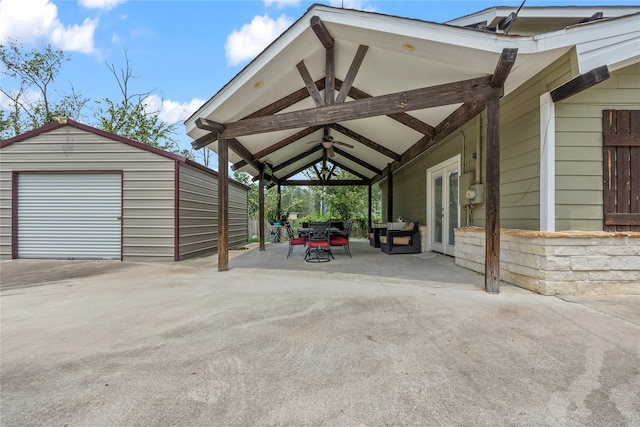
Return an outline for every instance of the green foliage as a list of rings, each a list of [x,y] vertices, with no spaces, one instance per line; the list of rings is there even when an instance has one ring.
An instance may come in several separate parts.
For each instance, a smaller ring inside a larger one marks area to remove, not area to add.
[[[170,125],[160,120],[157,115],[149,113],[145,110],[145,97],[139,97],[133,103],[131,99],[116,101],[106,98],[97,103],[102,107],[98,109],[97,126],[106,131],[118,135],[168,151],[175,152],[177,148],[177,143],[172,136],[176,130],[176,125]]]
[[[0,44],[0,60],[4,66],[1,74],[18,83],[18,88],[13,90],[0,88],[0,92],[7,97],[9,109],[2,112],[0,119],[0,138],[6,138],[11,137],[42,126],[53,121],[55,116],[80,117],[83,109],[89,100],[71,86],[70,92],[62,95],[57,95],[53,88],[54,81],[58,76],[63,64],[70,59],[64,55],[63,50],[53,48],[50,44],[29,50],[23,49],[16,40],[9,39],[5,44]]]
[[[329,222],[333,219],[332,218],[329,214],[314,213],[314,214],[303,216],[305,217],[299,218],[298,219],[298,223],[303,222]]]
[[[131,68],[127,53],[125,49],[125,68],[117,70],[114,64],[106,65],[115,78],[120,90],[122,98],[118,101],[107,98],[98,101],[97,126],[106,131],[115,134],[171,152],[183,155],[188,158],[194,158],[190,151],[185,150],[181,151],[174,137],[177,130],[177,125],[164,122],[158,116],[159,111],[149,111],[149,101],[151,92],[131,94],[130,89],[131,80],[135,77]]]

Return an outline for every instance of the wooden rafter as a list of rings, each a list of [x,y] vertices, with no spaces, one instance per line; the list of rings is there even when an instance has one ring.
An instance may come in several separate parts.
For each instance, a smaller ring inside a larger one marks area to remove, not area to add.
[[[357,73],[361,65],[368,50],[368,46],[360,45],[344,80],[342,83],[335,101],[337,103],[341,103],[345,101],[351,89]]]
[[[334,166],[337,166],[346,171],[356,176],[361,179],[366,180],[368,183],[370,180],[370,178],[365,176],[358,172],[346,166],[342,163],[332,158],[331,162],[332,162]]]
[[[329,125],[331,128],[368,147],[392,159],[396,160],[400,160],[401,156],[397,153],[355,132],[343,126],[336,123]]]
[[[318,144],[304,152],[299,154],[296,156],[278,165],[275,165],[272,169],[274,173],[285,168],[305,158],[314,153],[323,149],[322,144]]]
[[[334,152],[363,167],[379,175],[382,171],[378,168],[370,164],[355,156],[348,152],[334,146]]]
[[[300,61],[296,66],[302,78],[306,88],[310,96],[314,102],[316,106],[320,106],[325,105],[325,101],[322,96],[311,76],[304,62],[305,61]]]
[[[253,155],[253,160],[256,161],[280,149],[285,147],[310,134],[317,131],[323,127],[321,126],[315,126],[303,130],[280,141]],[[247,165],[247,161],[240,161],[232,166],[232,170],[236,170],[243,167]]]

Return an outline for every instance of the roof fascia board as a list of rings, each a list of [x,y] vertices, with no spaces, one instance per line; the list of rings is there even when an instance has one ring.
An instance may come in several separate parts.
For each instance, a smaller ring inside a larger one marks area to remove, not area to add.
[[[604,12],[604,18],[617,17],[637,13],[639,9],[637,6],[543,6],[539,7],[531,6],[524,6],[517,15],[522,18],[538,18],[542,19],[547,18],[586,18],[597,12]],[[518,7],[502,6],[497,6],[451,20],[445,22],[446,24],[465,27],[463,26],[472,25],[478,22],[486,21],[489,26],[499,20],[518,10]]]
[[[346,11],[339,9],[329,9],[318,7],[315,13],[327,24],[336,24],[361,28],[366,30],[373,29],[378,32],[393,34],[415,39],[423,39],[427,41],[492,52],[500,54],[504,48],[519,47],[512,44],[517,40],[532,38],[528,36],[505,36],[501,34],[489,33],[456,26],[413,19],[352,10]]]
[[[640,14],[636,14],[613,19],[574,26],[558,31],[535,36],[535,50],[529,53],[535,53],[576,46],[578,75],[600,66],[607,65],[610,70],[616,70],[616,64],[634,62],[633,58],[637,58],[640,51]]]

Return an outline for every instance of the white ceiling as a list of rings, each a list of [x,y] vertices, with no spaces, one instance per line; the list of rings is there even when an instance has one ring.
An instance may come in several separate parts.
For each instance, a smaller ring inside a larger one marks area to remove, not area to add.
[[[360,44],[369,47],[352,87],[375,96],[432,86],[493,74],[503,48],[519,48],[517,60],[505,85],[506,95],[573,47],[569,39],[553,38],[553,43],[543,43],[534,37],[515,37],[414,20],[316,5],[311,9],[215,95],[185,123],[188,135],[196,139],[208,133],[196,127],[195,120],[200,117],[221,123],[238,121],[259,109],[305,87],[296,65],[303,60],[314,81],[324,78],[325,50],[310,26],[310,18],[318,15],[335,40],[335,75],[343,81]],[[339,124],[400,155],[424,136],[420,133],[386,116],[344,122]],[[338,147],[378,169],[384,169],[393,159],[331,129],[331,135],[337,140],[354,145],[354,149]],[[312,148],[308,141],[321,142],[323,131],[319,130],[312,134],[258,160],[276,166]],[[236,138],[254,155],[303,129],[293,129]],[[456,109],[458,104],[415,111],[408,113],[433,127],[437,125]],[[318,151],[274,174],[279,178],[288,175],[313,160],[321,161],[323,150]],[[336,153],[334,160],[369,178],[375,177],[376,173]],[[313,108],[313,102],[309,97],[282,112]],[[233,165],[242,159],[230,149],[229,158]],[[241,169],[255,176],[259,172],[250,166]],[[207,147],[217,152],[217,141]],[[413,50],[406,50],[406,44],[413,46]]]

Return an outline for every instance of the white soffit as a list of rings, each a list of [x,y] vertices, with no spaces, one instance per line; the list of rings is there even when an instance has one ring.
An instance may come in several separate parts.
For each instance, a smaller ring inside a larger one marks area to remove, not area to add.
[[[370,46],[353,84],[357,88],[373,96],[438,85],[492,74],[503,48],[518,48],[518,58],[505,84],[505,96],[570,50],[575,48],[581,73],[611,62],[621,63],[638,50],[638,15],[581,25],[534,37],[513,37],[433,23],[366,12],[314,6],[279,38],[227,84],[185,123],[189,135],[195,139],[208,133],[196,128],[195,121],[200,116],[221,123],[237,121],[285,96],[304,88],[304,83],[295,65],[303,60],[314,81],[324,77],[325,51],[310,26],[311,16],[318,16],[335,39],[336,78],[344,79],[360,44]],[[421,134],[387,117],[358,119],[340,124],[399,154],[405,151],[421,138]],[[302,130],[293,129],[237,138],[249,151],[254,154]],[[331,130],[335,138],[354,145],[354,149],[340,148],[382,170],[391,160],[382,154]],[[322,131],[318,131],[304,139],[259,159],[277,165],[312,148],[306,141],[322,139]],[[410,112],[409,114],[432,126],[436,126],[457,108],[458,104]],[[308,97],[281,112],[315,108],[313,101]],[[310,161],[306,159],[277,172],[276,176],[283,176]],[[235,164],[242,159],[230,150],[230,161]],[[252,167],[246,166],[241,169],[255,175]],[[218,151],[216,142],[208,147]],[[411,44],[412,50],[404,49],[405,44]],[[314,153],[320,161],[322,151]],[[352,168],[360,172],[361,166],[357,165]]]

